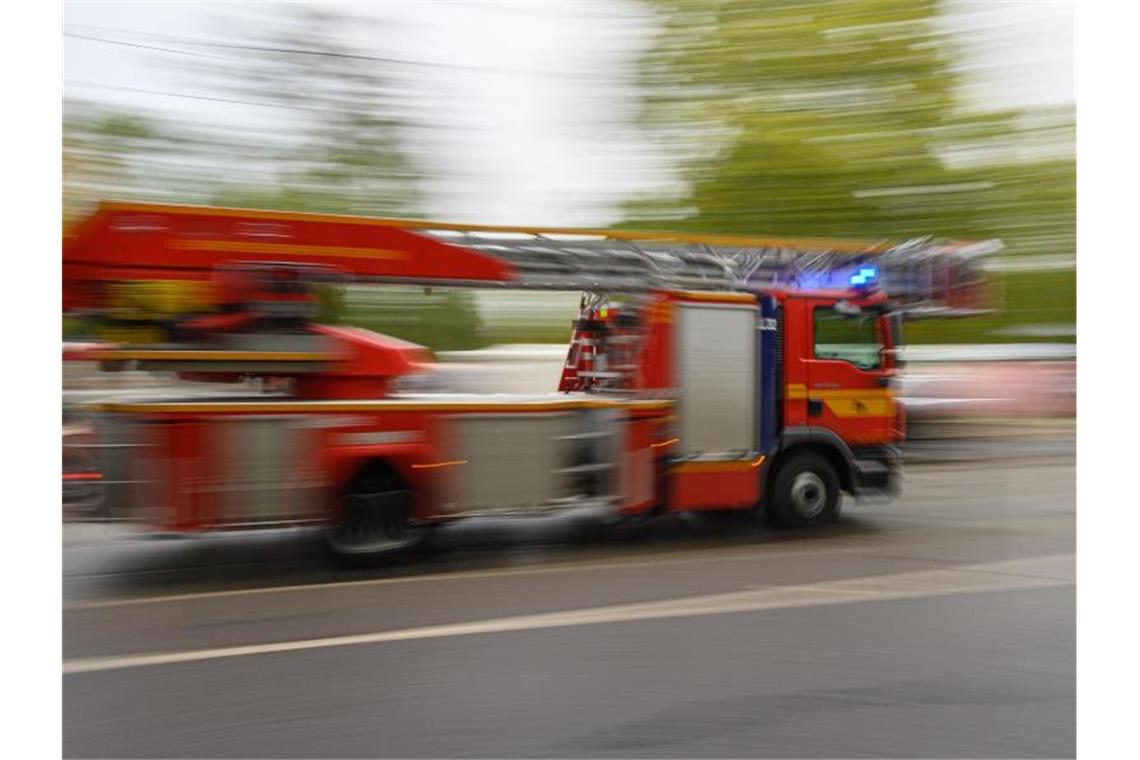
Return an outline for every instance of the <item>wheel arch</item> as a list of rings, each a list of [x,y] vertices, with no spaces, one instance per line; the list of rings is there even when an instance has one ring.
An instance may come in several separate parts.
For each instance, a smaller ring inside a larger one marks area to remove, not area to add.
[[[365,567],[382,558],[400,556],[406,551],[418,545],[426,535],[426,529],[416,524],[416,492],[409,479],[402,474],[397,463],[382,455],[368,455],[354,461],[346,468],[347,474],[337,488],[334,510],[327,533],[328,547],[338,560],[348,565]]]
[[[797,453],[810,452],[820,455],[833,467],[839,479],[841,490],[850,493],[855,491],[855,470],[854,457],[848,445],[834,432],[825,428],[803,428],[790,428],[783,433],[775,454],[765,474],[765,483],[769,488],[777,476],[782,465]]]
[[[401,486],[411,490],[412,485],[408,478],[403,474],[392,458],[381,455],[367,455],[352,463],[347,469],[347,474],[343,477],[338,490],[341,494],[349,493],[351,488],[357,484],[371,481]]]

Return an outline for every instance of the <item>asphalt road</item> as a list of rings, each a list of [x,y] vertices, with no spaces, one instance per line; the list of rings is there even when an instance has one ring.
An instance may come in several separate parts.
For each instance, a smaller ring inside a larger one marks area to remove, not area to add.
[[[781,533],[727,523],[674,519],[638,526],[600,526],[591,514],[523,524],[471,523],[446,530],[424,557],[398,567],[351,573],[328,568],[315,537],[306,532],[173,541],[127,538],[109,528],[64,526],[64,754],[69,757],[1069,757],[1075,754],[1075,504],[1073,457],[1063,449],[1026,459],[910,467],[901,502],[850,506],[839,524],[821,532]]]

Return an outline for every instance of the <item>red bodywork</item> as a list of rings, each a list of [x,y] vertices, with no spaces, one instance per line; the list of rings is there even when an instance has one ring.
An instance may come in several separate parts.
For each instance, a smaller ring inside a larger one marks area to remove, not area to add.
[[[268,261],[316,264],[350,274],[353,278],[386,280],[421,279],[475,283],[501,283],[513,280],[513,268],[504,261],[397,226],[391,221],[358,217],[128,203],[106,203],[65,237],[63,255],[63,307],[67,311],[105,306],[107,284],[119,281],[196,281],[210,284],[203,292],[209,303],[224,303],[227,293],[224,283],[211,282],[214,272],[235,261]]]
[[[322,498],[298,506],[292,520],[325,519],[339,508],[335,494],[366,462],[383,459],[414,492],[413,517],[424,520],[448,519],[453,508],[448,477],[462,462],[449,461],[444,441],[454,416],[487,412],[487,404],[448,408],[442,404],[376,403],[390,394],[394,380],[418,370],[432,358],[423,348],[357,328],[305,325],[330,344],[326,368],[291,375],[277,367],[260,375],[290,379],[294,396],[283,402],[140,404],[117,410],[146,420],[147,446],[142,465],[160,470],[162,514],[154,520],[167,529],[185,531],[231,525],[213,481],[228,464],[212,443],[234,417],[282,416],[297,421],[296,433],[315,452],[296,477],[327,484]],[[182,324],[191,336],[241,331],[250,324],[249,314],[223,310],[249,295],[248,281],[227,274],[235,263],[259,261],[319,266],[361,280],[509,284],[516,275],[507,261],[400,226],[399,221],[221,209],[112,203],[103,205],[64,242],[64,309],[103,309],[116,282],[183,281],[201,286],[202,312]],[[680,301],[716,301],[757,306],[755,294],[650,292],[636,305],[636,328],[623,323],[614,330],[637,331],[637,352],[613,355],[624,376],[615,387],[637,399],[658,399],[645,407],[615,399],[605,402],[622,413],[623,442],[617,452],[623,485],[620,512],[631,514],[656,510],[751,509],[761,497],[766,452],[753,452],[735,461],[670,462],[675,445],[673,403],[677,398],[675,314]],[[886,359],[880,369],[862,370],[848,362],[813,357],[811,309],[854,297],[849,292],[774,293],[782,307],[783,342],[780,426],[827,428],[852,447],[896,443],[901,435],[899,413],[888,384],[896,369]],[[594,369],[594,343],[589,343],[585,361],[563,372],[561,390],[593,390],[586,374]],[[260,374],[257,370],[212,370],[205,362],[199,371],[180,370],[184,377],[218,381]],[[273,291],[271,307],[305,305],[286,288]],[[589,330],[615,321],[621,310],[590,312]],[[539,407],[505,403],[496,412],[527,414]],[[885,297],[855,294],[858,306],[873,306]],[[889,324],[884,316],[880,324],[887,348],[891,348]],[[76,351],[70,358],[90,358],[90,351]],[[600,336],[588,331],[581,337],[594,342]]]
[[[900,443],[902,434],[901,405],[895,402],[892,379],[898,374],[892,358],[894,345],[888,317],[878,317],[877,331],[884,343],[883,361],[878,369],[862,369],[847,361],[819,358],[814,355],[813,310],[818,308],[831,309],[838,301],[847,300],[864,309],[886,303],[886,296],[879,291],[865,295],[844,291],[818,291],[810,293],[781,292],[775,293],[783,307],[784,341],[783,368],[784,376],[783,423],[785,427],[810,426],[828,428],[851,446],[887,445]]]

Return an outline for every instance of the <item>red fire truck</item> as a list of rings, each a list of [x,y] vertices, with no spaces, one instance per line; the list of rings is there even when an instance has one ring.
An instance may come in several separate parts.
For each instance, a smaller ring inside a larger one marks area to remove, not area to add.
[[[233,395],[110,402],[95,408],[104,518],[137,521],[163,531],[190,532],[317,523],[325,526],[330,546],[342,556],[374,556],[409,547],[437,524],[471,515],[537,515],[589,504],[620,515],[717,510],[757,510],[780,526],[813,526],[836,519],[843,494],[893,493],[897,483],[905,414],[895,396],[904,313],[965,314],[984,306],[984,285],[977,262],[998,244],[917,240],[899,244],[569,229],[499,228],[436,222],[117,202],[103,204],[63,241],[64,310],[96,321],[108,342],[72,357],[98,361],[104,369],[135,368],[219,383],[261,378],[274,392],[235,391]],[[540,396],[426,394],[407,391],[404,380],[432,362],[422,347],[356,328],[315,324],[315,286],[347,280],[445,287],[508,287],[582,291],[558,392]]]

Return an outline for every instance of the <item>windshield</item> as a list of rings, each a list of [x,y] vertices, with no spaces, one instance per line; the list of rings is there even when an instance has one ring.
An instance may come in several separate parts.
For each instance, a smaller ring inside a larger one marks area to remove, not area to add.
[[[813,314],[814,336],[814,354],[816,358],[846,361],[864,370],[881,368],[883,343],[877,326],[879,320],[875,314],[850,315],[840,314],[830,307],[817,307]]]

